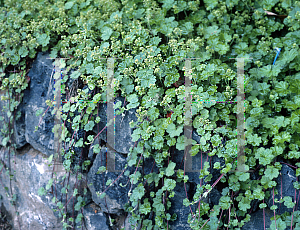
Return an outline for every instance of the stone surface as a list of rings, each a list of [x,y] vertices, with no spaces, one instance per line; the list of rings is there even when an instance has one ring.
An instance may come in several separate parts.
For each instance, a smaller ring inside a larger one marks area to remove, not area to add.
[[[189,178],[189,182],[186,185],[186,191],[183,182],[176,185],[175,191],[175,195],[172,199],[171,197],[172,205],[170,209],[171,214],[176,213],[178,218],[174,222],[170,222],[171,228],[176,229],[189,229],[189,225],[187,222],[188,216],[191,211],[190,207],[185,207],[183,204],[183,200],[188,196],[189,200],[192,201],[198,185],[200,184],[200,178],[199,180],[200,173],[195,170],[201,170],[201,161],[202,163],[202,170],[205,162],[209,162],[212,166],[213,178],[209,182],[205,182],[206,176],[203,178],[201,184],[204,185],[208,183],[211,185],[219,178],[220,174],[220,170],[213,169],[213,164],[218,161],[221,162],[221,165],[224,164],[224,160],[215,155],[216,156],[208,156],[208,154],[199,152],[197,155],[192,157],[192,169],[196,172],[186,172]],[[209,203],[211,208],[215,205],[217,205],[221,196],[222,186],[215,186],[205,199],[204,197],[201,202]],[[171,149],[171,155],[170,160],[176,163],[176,169],[184,169],[184,160],[183,162],[184,151],[179,151],[175,148],[173,152]],[[200,137],[194,129],[192,135],[192,139],[200,143]],[[193,213],[196,206],[191,206]],[[220,191],[215,188],[219,187]],[[221,185],[220,181],[217,185]]]
[[[61,218],[58,216],[58,212],[54,212],[52,209],[56,208],[56,205],[51,202],[54,194],[48,193],[44,196],[39,196],[38,191],[40,187],[45,187],[51,177],[52,171],[47,165],[48,161],[43,157],[47,157],[37,150],[33,149],[30,145],[26,145],[23,149],[17,152],[16,158],[16,168],[13,164],[11,168],[16,169],[15,180],[12,180],[12,187],[13,193],[17,194],[17,211],[20,213],[19,218],[21,229],[29,229],[33,230],[48,229],[62,229]],[[11,218],[14,229],[18,229],[18,219],[13,206],[9,202],[10,198],[1,200],[2,205],[12,214]],[[60,191],[63,186],[58,183],[56,186],[56,197],[66,203],[66,197]],[[2,173],[0,177],[3,183],[7,186],[9,185],[8,176]],[[73,176],[70,180],[70,186],[74,188],[75,182],[75,177]],[[4,187],[0,186],[0,193],[3,197],[5,193]],[[61,178],[66,172],[57,172],[58,178]],[[72,210],[72,198],[67,207],[68,210]],[[1,151],[1,157],[8,153],[2,148]],[[68,200],[72,195],[72,191],[68,191]],[[7,161],[6,159],[2,158],[3,163]],[[80,183],[78,187],[82,186]]]
[[[48,107],[46,104],[46,100],[53,100],[53,76],[51,79],[52,72],[54,68],[52,64],[53,60],[49,59],[49,53],[38,53],[37,57],[32,66],[28,74],[30,78],[30,82],[29,87],[25,90],[24,95],[23,101],[20,106],[24,106],[25,110],[25,134],[26,142],[38,150],[49,156],[54,153],[54,148],[53,144],[54,140],[54,134],[52,133],[52,129],[54,126],[54,116],[50,113],[54,110],[50,107],[43,118],[41,114],[38,118],[35,113],[40,109],[46,110]],[[39,129],[35,132],[35,127],[39,125]],[[42,119],[40,125],[39,124],[41,117]]]
[[[15,120],[14,120],[13,124],[15,132],[14,132],[12,136],[14,140],[13,140],[16,145],[17,148],[20,148],[24,146],[27,142],[25,138],[25,112],[24,103],[23,105],[21,101],[17,109],[20,114],[20,115],[19,119]],[[9,129],[7,128],[8,122],[8,117],[6,112],[9,108],[8,101],[5,100],[1,101],[0,99],[0,129],[7,130]],[[0,91],[0,98],[1,100],[1,96],[5,96],[6,95],[6,91]],[[0,131],[0,146],[4,144],[2,144],[3,136],[2,138],[2,134]],[[4,109],[4,111],[1,110]]]
[[[128,154],[130,147],[134,147],[134,142],[131,141],[131,135],[133,131],[129,124],[132,121],[137,121],[137,118],[135,114],[135,109],[131,109],[126,111],[122,114],[116,115],[115,120],[115,129],[114,140],[115,146],[110,146],[114,149],[121,154]],[[96,136],[97,135],[100,140],[106,144],[107,138],[107,127],[106,129],[107,121],[106,115],[107,109],[107,104],[103,103],[99,103],[98,116],[100,118],[100,122],[95,124],[92,131],[89,131],[85,136],[84,133],[85,133],[84,129],[79,129],[74,138],[76,137],[76,141],[82,138],[86,140],[88,135],[92,135]],[[81,165],[83,161],[87,159],[89,145],[84,149],[81,147],[73,147],[75,154],[74,160],[71,166],[73,168],[77,164]],[[72,137],[74,131],[71,129],[71,125],[66,121],[66,126]],[[120,97],[115,98],[115,103],[119,102],[124,103],[124,98]],[[78,107],[74,112],[74,116],[81,115],[81,110],[80,112]],[[92,162],[95,158],[89,158]],[[94,119],[98,115],[93,115]],[[87,87],[84,85],[83,89]]]
[[[116,214],[121,213],[124,208],[123,205],[128,202],[128,192],[130,188],[128,181],[128,177],[123,174],[110,188],[105,191],[106,195],[104,199],[97,195],[97,192],[103,192],[107,188],[106,183],[109,180],[113,181],[118,178],[121,172],[109,172],[107,171],[101,174],[96,174],[100,166],[105,166],[106,152],[106,147],[102,148],[100,153],[97,154],[96,158],[93,163],[93,165],[88,173],[88,184],[93,183],[89,188],[92,194],[92,198],[94,202],[100,206],[102,211],[109,213]],[[122,170],[126,163],[126,158],[121,156],[119,153],[115,153],[116,165],[116,170]],[[120,183],[127,186],[124,187],[120,187]],[[100,160],[102,155],[102,161]]]
[[[53,145],[54,135],[51,131],[54,125],[54,116],[51,114],[53,107],[48,110],[43,118],[37,131],[35,132],[35,127],[38,126],[42,115],[38,117],[36,115],[37,110],[41,109],[45,112],[48,107],[45,102],[48,100],[53,100],[53,77],[51,77],[53,69],[52,60],[46,58],[49,58],[49,54],[44,52],[39,52],[28,74],[30,78],[29,86],[24,91],[24,95],[17,109],[21,114],[20,118],[14,122],[15,133],[14,136],[16,143],[18,149],[29,143],[36,149],[44,153],[49,156],[53,153]],[[0,108],[3,108],[4,102],[0,102]],[[0,111],[0,116],[3,115]],[[2,126],[0,123],[0,129]]]
[[[245,223],[245,225],[240,229],[245,230],[264,230],[264,219],[263,210],[258,210],[258,211],[251,214],[251,217],[249,222]],[[270,218],[273,217],[273,211],[267,208],[265,208],[265,229],[269,228],[271,224],[271,222]]]
[[[18,111],[20,111],[20,116],[14,123],[14,128],[16,132],[15,131],[14,135],[16,146],[17,149],[21,148],[27,144],[28,142],[26,141],[25,132],[26,132],[25,117],[26,109],[22,101],[18,107]]]
[[[84,223],[83,225],[85,230],[110,230],[109,225],[107,222],[107,219],[104,213],[100,211],[100,207],[93,202],[84,207],[83,209]]]
[[[274,188],[278,190],[278,194],[275,193],[274,198],[275,199],[276,197],[279,201],[280,200],[281,194],[281,189],[282,191],[282,197],[289,196],[291,197],[293,202],[294,202],[295,194],[295,189],[293,185],[293,184],[296,180],[296,174],[294,169],[285,164],[282,164],[281,173],[276,180],[277,186]],[[293,208],[287,208],[284,204],[284,203],[279,204],[274,202],[274,204],[278,206],[278,208],[275,213],[279,215],[284,213],[285,212],[293,212]],[[273,204],[273,190],[274,189],[270,190],[270,197],[267,202],[268,207],[271,207]],[[299,210],[300,206],[298,202],[297,210]],[[297,199],[298,197],[298,190],[297,192]]]
[[[189,229],[189,225],[187,222],[189,213],[191,213],[190,208],[190,206],[186,207],[183,205],[183,201],[186,197],[186,194],[183,181],[182,183],[177,183],[177,184],[174,190],[175,192],[175,196],[169,199],[172,203],[172,205],[168,212],[172,215],[174,213],[178,214],[177,215],[177,219],[173,222],[169,222],[170,226],[169,230],[170,229],[175,230],[182,230]],[[195,193],[194,188],[191,184],[192,183],[186,183],[186,188],[189,200],[192,201],[192,197],[188,195],[191,195],[194,191]],[[193,212],[195,211],[192,207]]]
[[[44,184],[50,179],[50,173],[45,173],[45,169],[43,162],[42,155],[36,150],[30,148],[25,151],[26,153],[16,156],[16,165],[22,165],[22,167],[16,167],[16,182],[12,181],[12,185],[13,193],[17,193],[17,209],[20,214],[19,217],[21,229],[30,229],[34,230],[43,229],[61,229],[59,218],[57,218],[51,209],[50,203],[51,197],[48,195],[42,199],[38,194],[38,188]],[[7,199],[0,200],[12,215],[11,218],[14,229],[18,229],[18,219],[12,206]],[[1,173],[1,179],[4,184],[9,185],[8,177]],[[6,194],[2,186],[0,188],[0,194]],[[1,152],[1,156],[3,156],[4,152]]]
[[[131,141],[131,135],[133,131],[129,124],[132,121],[136,122],[137,118],[135,114],[136,113],[135,109],[131,109],[127,111],[124,111],[123,116],[121,113],[120,115],[116,115],[115,120],[115,145],[114,147],[112,146],[118,153],[127,154],[129,153],[129,148],[134,146],[134,142]],[[99,107],[99,112],[98,116],[100,117],[99,127],[99,131],[101,131],[107,124],[107,104],[101,103]],[[106,141],[107,132],[106,128],[99,136],[102,140]],[[121,97],[117,97],[115,100],[115,104],[119,102],[120,101],[123,105],[124,103],[124,99],[126,98]],[[93,131],[98,134],[98,129],[97,125],[95,125]]]

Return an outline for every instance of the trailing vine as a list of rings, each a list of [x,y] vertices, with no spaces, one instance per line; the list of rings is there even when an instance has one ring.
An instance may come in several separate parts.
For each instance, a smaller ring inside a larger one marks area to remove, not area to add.
[[[224,1],[210,0],[199,1],[171,0],[124,0],[64,1],[8,0],[0,2],[0,17],[1,23],[0,90],[7,90],[0,100],[8,100],[9,107],[5,109],[8,120],[3,133],[2,145],[8,148],[8,173],[11,177],[10,153],[14,153],[13,134],[13,122],[21,116],[15,113],[30,79],[26,78],[29,67],[28,61],[36,57],[37,52],[49,51],[51,58],[69,58],[61,60],[62,75],[54,73],[55,80],[62,78],[61,96],[67,101],[62,107],[62,147],[63,165],[68,174],[62,176],[63,183],[62,194],[66,194],[66,204],[55,197],[53,190],[59,182],[58,178],[51,179],[46,187],[39,190],[39,196],[45,195],[50,189],[65,230],[83,222],[82,209],[86,203],[87,188],[80,190],[79,183],[92,164],[85,154],[90,148],[95,154],[100,153],[100,146],[93,143],[106,128],[93,132],[94,127],[100,122],[99,104],[107,101],[108,76],[107,59],[114,57],[115,96],[125,97],[124,103],[115,104],[116,116],[135,108],[138,121],[130,123],[134,145],[130,150],[126,166],[115,181],[105,181],[107,188],[97,194],[105,200],[105,191],[124,174],[130,178],[129,202],[124,206],[126,212],[130,214],[130,223],[134,229],[169,229],[177,214],[170,212],[175,187],[179,184],[185,186],[189,179],[183,163],[178,165],[172,158],[171,154],[182,153],[186,146],[184,133],[185,119],[185,78],[187,71],[184,59],[195,58],[191,62],[192,129],[199,137],[199,142],[190,139],[192,157],[202,155],[199,176],[200,180],[192,199],[187,195],[182,204],[190,208],[191,212],[187,221],[192,229],[238,229],[248,222],[255,202],[263,211],[267,207],[266,200],[273,196],[273,204],[270,208],[275,212],[270,229],[300,228],[300,214],[296,209],[299,201],[288,196],[275,199],[277,180],[283,163],[294,167],[299,177],[300,138],[299,113],[300,102],[299,85],[300,57],[299,53],[300,1],[286,0],[241,1],[231,0]],[[232,172],[236,167],[236,119],[237,107],[235,103],[218,103],[218,101],[233,101],[237,94],[237,65],[235,60],[229,59],[238,57],[253,58],[245,60],[244,76],[245,98],[245,159],[248,172]],[[222,195],[218,205],[211,206],[204,200],[216,186]],[[150,160],[159,169],[146,175],[143,169],[146,160]],[[276,215],[277,202],[293,209],[291,213]],[[70,189],[69,180],[73,174],[76,178],[75,187]],[[281,48],[281,52],[275,63],[275,48]],[[218,178],[213,182],[212,170],[218,170]],[[73,203],[72,213],[66,209],[69,202]],[[294,182],[295,192],[300,188],[299,182]],[[77,82],[71,91],[66,85]],[[48,159],[50,164],[57,156],[51,155]],[[107,171],[106,167],[100,167],[98,173]],[[217,157],[218,161],[211,165],[212,157]],[[67,191],[73,191],[73,197],[67,197]],[[52,108],[53,102],[48,100],[47,105]],[[207,154],[207,160],[203,159],[202,154]],[[113,218],[109,216],[110,222],[113,227]],[[10,190],[13,203],[15,198]],[[44,112],[39,110],[37,116]]]

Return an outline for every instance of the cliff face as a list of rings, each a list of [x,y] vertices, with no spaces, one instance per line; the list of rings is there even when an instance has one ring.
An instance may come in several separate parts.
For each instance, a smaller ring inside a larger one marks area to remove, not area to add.
[[[65,205],[70,218],[78,211],[73,213],[73,208],[77,201],[72,195],[75,186],[82,195],[86,187],[86,193],[83,198],[85,205],[80,211],[84,219],[83,229],[93,230],[118,229],[131,229],[125,209],[125,204],[129,201],[128,192],[136,186],[134,184],[131,189],[128,176],[123,174],[119,177],[121,172],[109,172],[97,174],[99,167],[106,165],[106,131],[102,132],[92,145],[98,144],[102,147],[100,153],[94,153],[93,148],[85,150],[85,158],[91,160],[91,165],[85,173],[78,173],[85,179],[78,182],[75,175],[69,175],[71,179],[55,184],[46,195],[40,196],[38,190],[47,185],[49,180],[54,177],[52,173],[52,167],[48,167],[48,157],[54,153],[54,135],[52,131],[54,124],[53,108],[47,109],[46,100],[53,100],[53,79],[52,75],[53,69],[52,62],[47,53],[39,53],[29,73],[30,83],[29,87],[25,90],[23,99],[18,108],[21,114],[20,119],[14,122],[14,136],[17,149],[15,156],[11,158],[11,168],[16,171],[11,182],[12,191],[16,196],[15,206],[11,206],[10,187],[9,178],[4,169],[0,176],[2,186],[0,186],[1,201],[1,212],[5,213],[15,229],[28,229],[32,230],[51,229],[62,230],[62,216],[56,211],[57,207],[52,201],[54,196]],[[172,199],[172,206],[170,212],[177,214],[177,220],[171,224],[171,229],[182,230],[190,228],[187,221],[190,208],[183,205],[181,201],[187,197],[192,200],[197,187],[200,183],[199,172],[187,172],[190,179],[186,184],[178,183],[175,189],[175,195]],[[131,137],[132,130],[129,125],[130,120],[137,121],[135,110],[129,110],[124,117],[117,115],[115,122],[115,158],[116,170],[122,170],[127,162],[127,156],[129,152],[129,148],[134,146]],[[293,198],[294,190],[292,184],[295,180],[295,170],[284,164],[282,171],[282,180],[284,181],[283,196],[287,195]],[[242,229],[248,229],[257,230],[264,229],[262,216],[263,212],[257,208],[257,203],[253,202],[250,221]],[[199,170],[207,160],[212,165],[218,161],[224,164],[217,156],[210,157],[203,153],[193,157],[193,170]],[[223,183],[218,183],[204,200],[210,204],[210,208],[218,204],[223,187]],[[106,104],[100,104],[98,108],[98,116],[102,119],[91,132],[97,135],[106,125]],[[183,160],[183,151],[175,150],[171,152],[172,161],[180,164]],[[270,219],[274,214],[269,208],[272,204],[271,199],[266,203],[270,206],[265,209],[266,221],[266,227],[270,226]],[[0,152],[1,160],[7,168],[8,162],[8,150],[0,146]],[[97,194],[107,189],[106,181],[120,178],[106,191],[106,198],[100,198]],[[152,168],[153,163],[146,159],[143,169],[145,173],[150,173],[152,169],[157,171],[156,167]],[[57,165],[57,178],[60,179],[67,174],[62,165]],[[220,170],[212,169],[213,176],[210,185],[220,177]],[[75,148],[75,162],[80,162],[80,155],[83,151],[82,148]],[[6,114],[0,111],[0,115],[5,118],[0,124],[0,128],[5,128]],[[47,110],[46,115],[37,117],[36,112],[40,109]],[[200,144],[200,137],[194,130],[192,138]],[[66,196],[63,192],[62,188],[67,182],[70,186]],[[6,102],[0,100],[0,108],[2,109]],[[116,101],[124,102],[124,98],[118,97]],[[259,175],[253,173],[252,180]],[[0,145],[4,138],[0,136]],[[40,125],[38,129],[34,132],[36,126]],[[202,185],[209,182],[201,181]],[[281,212],[288,211],[282,208]],[[75,111],[78,115],[81,111]],[[131,172],[135,172],[132,167]]]

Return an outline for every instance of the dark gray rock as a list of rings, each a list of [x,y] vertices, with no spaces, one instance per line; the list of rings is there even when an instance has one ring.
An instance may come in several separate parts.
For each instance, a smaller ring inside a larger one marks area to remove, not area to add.
[[[35,149],[40,151],[49,156],[54,153],[54,133],[51,131],[54,126],[54,115],[52,115],[53,108],[49,108],[42,120],[37,131],[35,132],[35,128],[39,123],[42,116],[37,117],[36,114],[37,110],[41,109],[45,112],[48,107],[45,100],[53,100],[53,79],[51,76],[53,70],[52,59],[48,59],[50,54],[46,53],[38,53],[37,57],[32,66],[28,74],[31,80],[30,81],[29,87],[24,93],[23,103],[26,111],[25,114],[25,128],[26,126],[25,135],[26,141],[32,145]]]
[[[220,199],[222,195],[217,189],[213,188],[208,195],[209,199],[209,202],[213,208],[214,205],[218,205],[219,203],[219,199]]]
[[[204,163],[208,162],[212,165],[211,170],[213,176],[211,180],[206,182],[205,180],[206,176],[202,179],[201,185],[210,184],[212,185],[220,176],[220,170],[213,169],[213,164],[218,161],[222,165],[225,163],[224,160],[215,155],[216,156],[208,156],[208,154],[199,152],[197,155],[192,157],[192,170],[196,170],[193,172],[186,172],[189,178],[189,182],[186,185],[187,192],[189,200],[193,202],[194,195],[196,192],[197,186],[200,186],[200,178],[199,180],[201,165],[202,161],[202,170],[204,167]],[[191,212],[190,207],[187,207],[184,206],[182,202],[186,197],[186,192],[184,186],[184,182],[177,184],[175,191],[175,197],[171,198],[172,202],[172,206],[170,210],[178,216],[176,221],[172,224],[174,229],[190,229],[189,225],[187,222],[188,216]],[[217,186],[211,190],[207,197],[202,199],[201,202],[209,203],[211,208],[215,205],[219,205],[219,200],[221,196],[221,192],[217,190]],[[184,154],[184,151],[179,151],[176,149],[174,149],[174,153],[171,149],[171,160],[176,163],[176,169],[184,169],[184,162],[183,158]],[[200,143],[200,137],[194,129],[192,135],[192,139]],[[194,213],[196,208],[198,207],[198,203],[190,206]],[[221,190],[223,187],[218,188]],[[219,182],[218,185],[222,183]]]
[[[109,172],[107,171],[101,174],[96,174],[100,166],[105,166],[106,162],[106,148],[104,147],[97,155],[95,161],[94,159],[93,165],[88,173],[88,185],[90,190],[92,194],[92,198],[95,203],[100,206],[102,211],[109,213],[116,214],[121,213],[124,209],[124,204],[128,202],[128,192],[130,188],[130,183],[128,183],[128,177],[123,174],[120,177],[112,186],[105,191],[106,195],[104,199],[97,195],[98,191],[100,195],[107,187],[105,183],[109,180],[113,181],[118,178],[121,172]],[[118,153],[115,154],[115,170],[123,170],[126,163],[126,158],[122,156]],[[120,183],[127,186],[124,187],[120,187]],[[102,160],[100,159],[102,155]],[[89,184],[92,183],[92,185]]]
[[[54,153],[53,148],[54,133],[51,132],[54,125],[54,117],[52,114],[53,108],[49,108],[43,119],[41,114],[38,118],[36,115],[37,110],[41,109],[45,112],[48,107],[46,104],[46,100],[53,100],[53,79],[51,75],[54,68],[52,64],[53,60],[49,59],[49,54],[44,52],[39,52],[28,74],[30,78],[29,86],[24,91],[22,100],[18,106],[17,110],[20,116],[14,123],[15,132],[14,133],[14,137],[17,148],[22,148],[25,144],[30,143],[33,147],[49,156]],[[37,131],[35,132],[35,127],[39,124],[41,117],[42,119],[40,125]],[[0,102],[0,109],[4,106],[3,102]],[[8,120],[6,116],[6,123]]]
[[[281,176],[279,175],[276,179],[277,186],[274,188],[278,190],[278,194],[275,193],[274,198],[275,199],[276,197],[279,201],[280,200],[281,194],[281,188],[282,190],[282,197],[289,196],[291,197],[293,202],[294,202],[295,194],[295,189],[293,185],[293,184],[296,180],[296,174],[294,169],[285,164],[282,164],[281,172]],[[278,208],[275,213],[279,215],[284,213],[285,212],[293,212],[293,208],[287,208],[284,204],[284,203],[279,204],[274,202],[274,204],[278,206]],[[273,190],[272,188],[270,191],[270,196],[267,202],[268,207],[271,207],[273,204]],[[300,206],[298,202],[298,205],[297,210],[299,210]],[[297,196],[296,198],[298,198],[298,191],[297,194],[296,192]],[[282,180],[281,182],[281,177],[282,175]]]
[[[110,230],[109,224],[105,214],[102,211],[101,213],[100,207],[93,202],[89,204],[88,204],[83,208],[83,212],[84,222],[82,225],[84,230]],[[78,228],[81,225],[77,224],[77,228],[76,229],[81,229],[83,228]]]
[[[25,110],[24,105],[21,100],[21,102],[17,108],[17,113],[15,114],[15,118],[13,124],[15,132],[14,132],[12,136],[13,140],[14,141],[12,142],[16,144],[16,148],[20,148],[24,146],[27,142],[25,138]],[[2,128],[4,132],[8,130],[8,120],[7,112],[9,107],[8,105],[9,101],[7,100],[0,101],[0,131]],[[0,98],[6,95],[6,91],[0,91]],[[1,130],[0,133],[0,145],[2,145],[3,136]]]
[[[36,133],[35,128],[39,123],[41,116],[36,117],[36,111],[40,109],[46,110],[48,107],[45,102],[53,99],[53,79],[51,76],[53,70],[52,61],[49,57],[48,53],[39,53],[31,69],[28,74],[31,80],[29,86],[24,92],[24,96],[22,101],[18,108],[21,114],[20,118],[15,125],[17,145],[17,148],[21,148],[28,143],[35,149],[33,150],[42,152],[44,157],[48,156],[54,153],[53,148],[53,144],[54,136],[52,132],[54,125],[54,115],[52,114],[53,108],[49,109],[43,118]],[[116,128],[115,149],[124,154],[128,153],[130,148],[134,144],[131,140],[131,136],[132,130],[129,125],[130,120],[136,121],[135,110],[132,109],[125,112],[125,116],[117,115],[116,120]],[[108,209],[104,211],[112,213],[121,213],[123,210],[123,204],[129,199],[120,196],[120,192],[127,197],[128,187],[123,188],[118,185],[121,182],[126,185],[128,178],[121,177],[116,184],[118,188],[112,187],[107,193],[107,201],[111,196],[111,201],[108,201]],[[29,178],[22,178],[25,183],[31,184],[29,193],[34,191],[37,193],[39,187],[33,186],[34,184],[45,185],[49,178],[45,177],[43,183],[39,175],[42,166],[35,167],[31,165],[31,173],[27,176],[26,172],[22,173]],[[100,113],[101,121],[99,124],[102,130],[106,124],[106,104],[100,104]],[[116,161],[116,165],[121,167],[117,168],[122,170],[126,162],[126,157],[117,153]],[[39,199],[51,209],[57,207],[51,203],[52,197],[50,195]],[[107,172],[105,179],[100,175],[96,175],[101,177],[101,182],[105,182],[110,178],[115,179],[119,174]],[[65,200],[60,191],[63,185],[56,184],[56,196],[64,202]],[[23,198],[22,191],[27,192],[29,190],[16,188],[20,202],[24,202],[27,198]],[[106,157],[105,151],[102,153],[103,161],[97,159],[95,165],[105,165]],[[36,224],[25,227],[27,229],[34,229],[36,228],[43,229],[47,221],[42,220],[40,227],[32,227]],[[86,202],[91,201],[91,197],[96,195],[94,193],[90,193],[89,188],[87,197]],[[99,136],[106,142],[106,130]],[[91,163],[95,160],[96,156],[92,153],[90,157]],[[72,208],[72,199],[68,204],[68,210]],[[120,101],[124,102],[124,98],[116,98],[116,102]],[[78,156],[82,149],[79,147],[76,151]],[[53,213],[53,218],[59,218],[57,213]],[[26,162],[24,155],[20,156],[22,161]],[[97,125],[93,128],[96,132]],[[37,205],[37,207],[42,208],[42,206]],[[100,205],[103,210],[105,207]],[[23,214],[24,218],[27,215],[27,214]],[[97,190],[90,189],[94,192]]]
[[[134,109],[129,109],[128,111],[124,111],[124,113],[119,115],[116,115],[115,120],[115,146],[114,148],[118,153],[127,154],[129,153],[129,149],[134,146],[134,142],[132,142],[131,137],[132,131],[133,133],[133,129],[132,127],[131,129],[129,124],[131,121],[136,122],[137,120],[136,114],[136,110]],[[101,131],[107,124],[107,104],[101,103],[99,107],[99,112],[98,116],[100,117],[99,127],[99,131]],[[122,104],[121,108],[122,106],[123,108],[125,98],[121,97],[117,97],[115,100],[115,104],[119,102],[119,100]],[[102,140],[106,141],[107,132],[105,129],[99,136]],[[98,134],[98,127],[99,126],[95,125],[93,131]]]
[[[252,213],[251,216],[250,221],[246,223],[245,224],[241,229],[244,230],[264,230],[264,219],[263,210],[261,209],[256,212]],[[274,216],[273,211],[267,208],[265,208],[265,227],[266,229],[270,227],[271,223],[271,222],[270,218]]]
[[[25,119],[25,115],[26,111],[25,107],[23,103],[20,103],[19,107],[17,109],[19,113],[20,111],[20,116],[14,123],[14,127],[15,133],[14,131],[14,136],[16,147],[17,149],[21,148],[27,144],[28,143],[26,140],[25,134],[26,130]]]
[[[138,121],[135,113],[135,109],[131,109],[126,111],[122,114],[116,115],[115,120],[115,132],[114,139],[115,146],[112,146],[116,151],[122,154],[128,154],[130,147],[134,147],[134,142],[131,141],[131,135],[133,131],[129,124],[132,121]],[[106,114],[107,108],[107,104],[101,102],[98,106],[98,117],[100,118],[100,122],[95,124],[92,131],[86,133],[84,129],[80,128],[74,137],[76,138],[76,141],[82,138],[86,141],[88,135],[92,135],[96,136],[97,135],[100,140],[106,144],[107,140],[107,127],[106,129],[107,121]],[[73,161],[70,168],[74,169],[74,166],[78,164],[81,165],[84,160],[87,160],[88,150],[90,146],[86,146],[85,148],[81,147],[73,147],[75,154]],[[69,132],[73,135],[73,131],[69,122],[66,122],[66,126]],[[121,101],[123,106],[124,98],[119,97],[115,99],[115,103]],[[77,108],[74,113],[74,116],[80,115],[81,111]],[[95,159],[90,157],[89,160],[93,161]],[[94,119],[96,118],[96,115],[93,115]],[[85,86],[82,88],[84,89],[87,87]],[[91,89],[89,93],[92,93]]]
[[[175,189],[174,188],[175,196],[169,199],[171,200],[172,205],[170,209],[168,211],[172,216],[173,212],[177,214],[177,219],[173,222],[169,222],[169,229],[184,230],[189,229],[189,223],[187,223],[189,213],[191,213],[190,208],[190,206],[186,207],[183,205],[183,201],[186,197],[186,194],[183,181],[182,183],[177,183]],[[194,192],[194,187],[190,185],[192,184],[190,183],[186,183],[186,187],[187,193],[190,194]],[[188,194],[188,197],[190,201],[192,201],[192,197],[191,196],[190,198]],[[195,210],[192,209],[194,213]]]

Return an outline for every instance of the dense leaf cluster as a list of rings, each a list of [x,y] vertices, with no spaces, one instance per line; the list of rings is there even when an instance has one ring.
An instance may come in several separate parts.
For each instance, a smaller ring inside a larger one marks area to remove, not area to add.
[[[101,119],[90,115],[97,115],[97,105],[89,100],[99,103],[105,101],[108,81],[106,57],[119,57],[114,62],[115,93],[126,98],[126,106],[116,105],[120,112],[133,108],[137,109],[138,121],[130,124],[135,129],[131,137],[134,142],[141,140],[131,151],[127,166],[141,166],[146,157],[153,159],[160,170],[143,176],[139,171],[130,175],[131,181],[136,186],[131,192],[126,211],[131,213],[130,223],[143,229],[167,229],[176,216],[168,212],[172,204],[169,199],[174,196],[174,187],[181,181],[187,182],[188,178],[182,169],[169,159],[169,148],[184,150],[186,141],[183,134],[185,114],[185,85],[179,81],[184,78],[185,67],[184,58],[193,57],[192,64],[192,126],[201,138],[199,144],[190,139],[192,157],[204,151],[211,157],[215,155],[225,160],[225,164],[215,163],[213,168],[222,170],[221,182],[225,184],[219,204],[212,208],[201,199],[201,208],[190,214],[188,221],[192,229],[222,229],[226,227],[237,229],[250,219],[249,211],[253,200],[259,200],[259,208],[266,208],[265,200],[270,196],[270,190],[275,187],[281,164],[275,161],[280,157],[293,166],[298,164],[300,155],[300,96],[299,92],[300,78],[300,57],[299,53],[300,35],[300,5],[298,1],[288,0],[239,1],[235,0],[220,1],[216,0],[193,1],[183,0],[120,0],[79,0],[67,1],[8,0],[0,2],[0,17],[0,49],[1,89],[9,89],[10,96],[20,93],[27,87],[26,68],[38,51],[50,51],[51,58],[62,57],[70,59],[61,62],[64,72],[63,83],[71,79],[81,79],[87,87],[70,100],[83,103],[66,103],[63,107],[64,114],[62,118],[71,122],[73,131],[81,129],[89,132]],[[236,149],[236,104],[218,103],[216,101],[233,101],[237,95],[236,62],[233,58],[244,57],[253,59],[245,59],[244,78],[245,96],[245,149],[247,170],[259,170],[259,179],[253,180],[248,172],[229,172],[235,169]],[[283,229],[290,224],[293,215],[293,226],[299,229],[299,212],[276,216],[277,229]],[[183,205],[198,205],[199,198],[207,196],[213,185],[198,186],[193,201],[184,198]],[[74,135],[66,129],[62,140],[79,148],[87,144],[83,138],[74,140]],[[211,179],[211,166],[207,163],[200,172],[200,180],[207,175],[206,182]],[[65,153],[64,167],[69,171],[73,153],[71,149]],[[63,214],[66,228],[75,219],[66,219],[62,203],[56,203]],[[290,208],[295,205],[290,197],[285,197],[280,201]],[[78,196],[75,208],[78,212],[84,204],[82,196]],[[145,190],[144,180],[157,190],[149,194]],[[282,49],[274,66],[275,47]],[[19,103],[15,99],[12,109],[7,112],[9,117]],[[268,16],[267,12],[273,12],[287,17]],[[75,222],[80,222],[83,214],[79,214]],[[65,94],[67,90],[64,83],[61,92]],[[79,115],[73,115],[77,109],[83,112]],[[93,135],[85,139],[92,143]],[[100,152],[99,146],[95,146],[94,152]],[[226,145],[222,145],[222,138],[226,138]],[[47,191],[54,181],[49,181]],[[46,190],[40,189],[41,194],[45,194]],[[7,145],[8,137],[2,144]],[[271,230],[276,225],[273,220]],[[8,95],[0,99],[9,99]],[[88,161],[81,166],[88,166]],[[299,190],[299,183],[294,187]],[[103,167],[98,173],[104,172]]]

